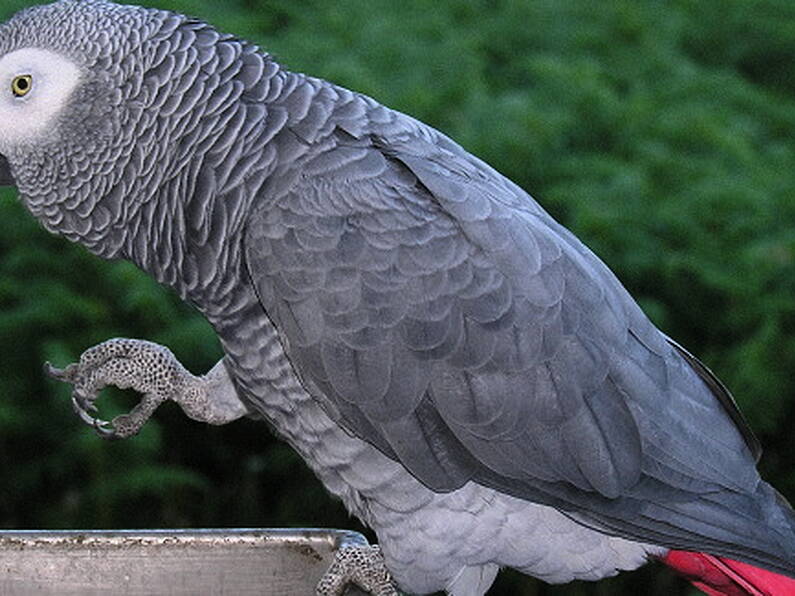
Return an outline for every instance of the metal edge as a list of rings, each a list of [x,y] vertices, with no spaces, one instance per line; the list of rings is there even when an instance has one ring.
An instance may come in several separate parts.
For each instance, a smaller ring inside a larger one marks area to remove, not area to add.
[[[0,549],[4,546],[50,546],[84,544],[88,546],[97,546],[132,542],[158,544],[211,544],[221,542],[227,543],[254,544],[301,542],[319,542],[327,544],[334,550],[351,545],[359,546],[368,544],[367,539],[360,533],[350,530],[311,528],[202,528],[198,529],[155,529],[79,530],[0,530]]]

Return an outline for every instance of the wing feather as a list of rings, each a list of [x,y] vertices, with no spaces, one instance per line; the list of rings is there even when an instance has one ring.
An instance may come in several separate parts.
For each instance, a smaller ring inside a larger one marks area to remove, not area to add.
[[[639,481],[644,465],[640,435],[648,430],[671,468],[727,486],[739,483],[721,449],[737,446],[739,434],[733,424],[722,417],[710,393],[693,377],[687,388],[698,395],[685,410],[691,415],[697,403],[720,432],[702,436],[701,447],[716,455],[717,463],[683,464],[692,449],[692,420],[668,404],[682,393],[669,385],[670,370],[682,368],[681,357],[663,340],[649,337],[656,333],[605,266],[515,187],[472,159],[417,142],[404,152],[401,144],[372,139],[352,147],[340,143],[306,159],[308,166],[285,195],[265,210],[249,239],[247,258],[266,308],[286,337],[303,379],[326,380],[325,399],[359,409],[369,419],[383,423],[412,415],[423,403],[436,410],[459,446],[475,460],[508,477],[566,482],[614,498]],[[428,456],[418,446],[404,451],[419,459]],[[301,352],[312,348],[319,357],[305,358]],[[639,336],[658,351],[649,350]],[[755,482],[753,475],[739,482]]]
[[[704,496],[729,491],[752,496],[761,484],[753,463],[755,448],[706,373],[655,329],[609,270],[569,232],[556,223],[523,191],[445,138],[409,118],[370,105],[370,124],[350,123],[336,129],[295,165],[291,184],[269,183],[267,190],[284,189],[263,199],[249,221],[245,257],[260,299],[285,340],[286,349],[301,379],[342,425],[396,459],[432,490],[449,491],[472,479],[511,494],[561,507],[586,522],[630,536],[683,546],[725,540],[726,512],[707,505]],[[694,540],[685,507],[666,519],[660,502],[691,502],[703,517]],[[346,102],[343,111],[361,115]]]

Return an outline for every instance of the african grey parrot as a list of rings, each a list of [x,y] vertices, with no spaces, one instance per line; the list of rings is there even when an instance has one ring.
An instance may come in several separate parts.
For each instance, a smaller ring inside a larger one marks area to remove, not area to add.
[[[331,493],[375,531],[382,550],[341,554],[317,591],[337,595],[348,580],[381,594],[394,593],[393,583],[412,594],[442,590],[460,596],[484,594],[500,567],[511,567],[550,582],[603,578],[659,557],[711,594],[795,592],[795,513],[755,469],[759,448],[726,389],[702,364],[653,326],[607,267],[520,188],[429,126],[329,82],[288,71],[257,47],[178,14],[97,0],[63,0],[23,11],[0,28],[0,179],[15,185],[26,208],[47,228],[106,258],[130,260],[196,306],[216,329],[226,356],[206,376],[193,376],[163,347],[140,340],[114,339],[86,351],[77,364],[50,373],[74,385],[73,402],[79,415],[108,437],[135,434],[161,402],[174,399],[193,418],[219,424],[247,415],[267,420],[302,456]],[[105,424],[91,416],[99,391],[108,384],[135,388],[144,396],[134,411]]]

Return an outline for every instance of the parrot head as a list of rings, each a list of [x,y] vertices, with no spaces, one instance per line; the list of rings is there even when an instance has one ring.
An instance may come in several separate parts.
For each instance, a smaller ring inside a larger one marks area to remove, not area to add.
[[[127,226],[146,198],[137,186],[160,156],[152,148],[158,140],[142,132],[150,129],[146,121],[157,117],[149,107],[157,102],[167,74],[163,72],[164,42],[185,18],[170,13],[100,0],[61,0],[52,4],[25,9],[0,26],[0,184],[17,186],[22,203],[49,230],[79,242],[101,256],[114,257],[120,248],[107,233],[110,228]]]

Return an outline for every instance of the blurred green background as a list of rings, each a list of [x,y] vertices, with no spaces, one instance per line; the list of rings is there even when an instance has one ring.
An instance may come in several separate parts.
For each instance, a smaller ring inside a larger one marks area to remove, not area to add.
[[[795,4],[790,0],[603,0],[595,3],[570,0],[335,0],[147,0],[147,4],[188,12],[262,45],[288,67],[334,80],[438,127],[531,192],[611,266],[658,325],[704,360],[729,385],[767,450],[761,464],[765,477],[795,500],[795,399],[792,378],[795,364]],[[221,354],[209,326],[194,312],[127,263],[106,263],[42,231],[7,190],[0,199],[0,528],[62,528],[280,526],[330,526],[359,528],[266,425],[245,420],[217,429],[187,420],[176,407],[164,406],[138,438],[103,443],[72,414],[66,388],[45,379],[40,368],[45,359],[63,366],[93,344],[115,335],[146,338],[166,344],[197,374],[208,370]],[[509,572],[501,575],[491,594],[543,595],[688,594],[692,589],[656,564],[598,583],[551,587]],[[130,408],[135,396],[109,390],[100,405],[104,418]],[[31,2],[3,0],[2,19]]]

